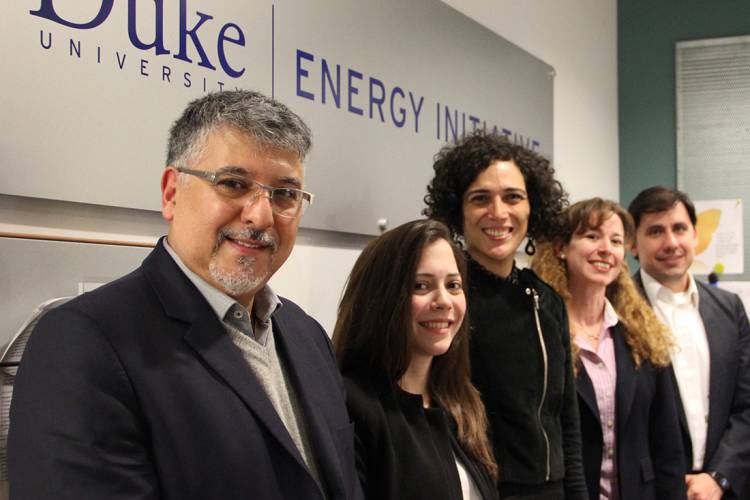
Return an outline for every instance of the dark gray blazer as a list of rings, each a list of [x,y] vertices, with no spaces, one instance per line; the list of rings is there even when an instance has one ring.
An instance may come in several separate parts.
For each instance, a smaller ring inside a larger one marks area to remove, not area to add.
[[[16,379],[8,444],[11,499],[166,499],[183,500],[230,499],[323,499],[318,487],[264,391],[206,300],[177,266],[160,243],[137,271],[73,300],[44,316],[31,336]],[[272,317],[276,344],[298,398],[328,498],[341,500],[362,497],[355,467],[353,432],[345,405],[345,395],[327,335],[318,324],[293,303],[282,299],[283,305]]]
[[[696,281],[699,297],[699,311],[706,331],[710,354],[709,413],[704,466],[705,472],[718,471],[729,479],[733,490],[722,497],[728,499],[740,497],[750,470],[750,324],[740,298],[736,294]],[[692,447],[685,415],[679,392],[677,391],[677,401],[687,465],[692,465]],[[646,297],[639,270],[632,277]]]

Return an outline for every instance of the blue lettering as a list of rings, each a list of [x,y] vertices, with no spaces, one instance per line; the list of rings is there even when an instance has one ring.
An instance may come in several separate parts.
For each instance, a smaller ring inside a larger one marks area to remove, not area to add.
[[[184,76],[184,84],[183,82],[184,87],[189,88],[190,88],[192,84],[191,79],[191,75],[189,72],[185,72],[183,76]]]
[[[336,64],[336,76],[335,87],[334,85],[332,76],[327,62],[325,58],[321,58],[322,67],[321,96],[321,100],[324,105],[326,102],[326,80],[328,83],[328,88],[330,88],[336,107],[340,109],[340,78],[341,68],[339,64]]]
[[[448,134],[449,129],[450,129],[453,142],[457,142],[458,140],[457,128],[458,120],[458,110],[454,111],[454,116],[452,121],[451,116],[448,106],[445,106],[445,141],[448,142],[449,141]]]
[[[148,63],[148,60],[142,59],[141,59],[140,64],[140,72],[142,76],[148,76],[148,74],[146,71]]]
[[[76,42],[75,43],[73,39],[70,39],[69,48],[70,46],[70,56],[72,56],[74,51],[79,59],[81,55],[81,49],[80,40]]]
[[[155,4],[155,30],[154,41],[149,44],[143,43],[138,37],[136,26],[136,0],[128,0],[129,11],[128,18],[128,33],[131,43],[136,47],[140,49],[147,50],[154,46],[156,55],[168,54],[169,50],[165,49],[164,44],[163,29],[164,23],[163,0],[153,0]]]
[[[359,115],[363,115],[363,109],[356,107],[353,103],[353,96],[359,94],[359,89],[353,85],[353,79],[362,80],[363,74],[359,72],[350,68],[348,71],[348,111],[355,114]]]
[[[402,128],[406,120],[406,113],[404,107],[399,107],[400,119],[397,119],[394,110],[395,95],[397,94],[401,96],[402,100],[405,96],[403,91],[400,87],[396,86],[391,90],[390,101],[390,109],[391,115],[393,122],[398,128]]]
[[[504,128],[502,128],[502,133],[503,135],[510,136],[512,133],[512,131],[508,129]],[[495,126],[495,130],[497,130],[497,126]]]
[[[422,106],[424,102],[424,97],[420,96],[419,104],[417,107],[415,104],[414,97],[411,91],[409,91],[409,95],[412,107],[415,117],[415,133],[419,133],[419,115],[421,111]]]
[[[122,54],[122,59],[120,59],[120,55],[119,51],[116,51],[116,56],[120,69],[124,69],[123,68],[127,54]]]
[[[233,78],[237,78],[243,75],[245,71],[245,67],[242,67],[239,71],[232,68],[227,59],[225,53],[224,42],[230,42],[240,46],[245,46],[245,39],[244,34],[238,25],[231,23],[226,23],[221,29],[218,36],[217,46],[219,61],[226,74]],[[225,33],[231,28],[236,31],[236,38],[231,38]]]
[[[199,18],[198,22],[189,30],[187,28],[187,8],[185,0],[180,2],[180,49],[178,54],[174,55],[174,58],[188,62],[193,62],[187,55],[187,37],[189,36],[199,54],[201,60],[197,65],[213,70],[217,69],[210,63],[196,31],[208,20],[213,18],[213,16],[196,11]]]
[[[91,21],[84,23],[76,23],[65,20],[58,15],[54,9],[52,0],[41,0],[41,4],[39,9],[35,11],[30,11],[30,14],[36,16],[44,18],[71,28],[84,29],[90,29],[99,26],[107,18],[111,11],[113,6],[113,0],[103,0],[99,12]]]
[[[472,124],[472,131],[476,131],[478,127],[480,120],[479,118],[472,115],[469,115],[469,119]]]
[[[296,90],[297,96],[305,98],[314,101],[314,95],[313,93],[302,90],[301,83],[302,77],[308,78],[309,74],[308,70],[302,68],[301,61],[303,59],[313,62],[315,57],[311,54],[297,48],[296,68],[297,66],[296,77]]]
[[[540,142],[536,140],[533,140],[532,143],[532,151],[536,151],[535,150],[540,147]]]
[[[436,104],[436,121],[437,119],[436,128],[436,139],[440,140],[441,136],[440,135],[440,115],[441,117],[440,110],[440,104],[438,101]]]
[[[381,122],[385,122],[382,106],[385,100],[385,88],[382,82],[374,77],[370,77],[369,85],[370,89],[369,114],[371,120],[373,116],[373,104],[377,104],[377,108],[379,113]],[[376,86],[380,89],[379,92],[379,97],[376,97],[375,94],[374,89]]]
[[[224,83],[220,81],[217,81],[217,83],[219,86],[219,91],[223,91],[223,89]]]
[[[43,30],[40,30],[40,42],[41,46],[45,49],[50,49],[52,45],[52,35],[50,31],[48,34],[48,40],[46,45],[45,46],[43,35]]]
[[[171,74],[171,68],[163,64],[162,69],[162,81],[166,80],[167,82],[171,82],[170,76]]]

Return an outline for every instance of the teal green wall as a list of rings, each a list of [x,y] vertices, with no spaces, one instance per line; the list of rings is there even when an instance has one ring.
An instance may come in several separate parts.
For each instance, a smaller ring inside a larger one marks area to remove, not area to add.
[[[676,186],[675,76],[674,63],[675,42],[680,41],[746,35],[750,35],[750,0],[618,0],[618,68],[619,102],[620,180],[620,201],[626,206],[640,190],[655,184]]]

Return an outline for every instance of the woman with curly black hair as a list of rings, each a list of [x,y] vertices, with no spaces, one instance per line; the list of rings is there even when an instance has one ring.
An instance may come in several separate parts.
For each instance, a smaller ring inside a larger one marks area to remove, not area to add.
[[[585,500],[588,496],[583,474],[578,408],[571,361],[570,340],[565,304],[558,294],[529,270],[515,267],[514,255],[524,239],[529,238],[525,248],[528,254],[534,254],[534,242],[552,239],[560,227],[561,213],[567,202],[567,195],[554,177],[554,170],[545,158],[502,137],[479,132],[439,151],[434,164],[435,175],[428,187],[426,215],[446,222],[456,237],[463,242],[469,258],[469,276],[468,303],[472,334],[470,346],[473,382],[480,392],[487,411],[495,455],[502,477],[498,487],[501,498]]]

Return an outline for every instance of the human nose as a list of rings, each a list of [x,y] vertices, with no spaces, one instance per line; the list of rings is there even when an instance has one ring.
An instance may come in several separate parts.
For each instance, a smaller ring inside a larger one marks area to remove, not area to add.
[[[503,219],[507,217],[507,207],[506,205],[499,196],[495,196],[492,200],[489,206],[489,212],[492,217],[496,219]]]
[[[445,287],[441,286],[436,289],[434,297],[431,305],[434,310],[443,310],[450,309],[451,305],[448,291]]]
[[[666,231],[665,233],[664,246],[671,249],[676,248],[678,245],[678,240],[674,232],[670,231]]]
[[[599,246],[598,249],[599,253],[604,254],[610,254],[612,251],[613,246],[611,241],[609,239],[605,238],[601,238],[599,242]]]
[[[273,223],[273,211],[271,199],[271,191],[264,186],[259,186],[256,190],[247,196],[243,201],[241,217],[243,223],[251,225],[256,228],[263,228],[270,227]]]

